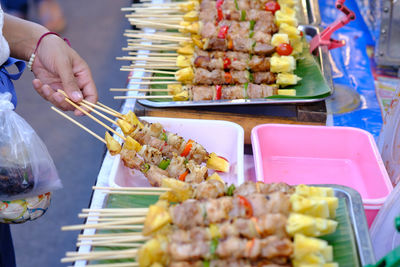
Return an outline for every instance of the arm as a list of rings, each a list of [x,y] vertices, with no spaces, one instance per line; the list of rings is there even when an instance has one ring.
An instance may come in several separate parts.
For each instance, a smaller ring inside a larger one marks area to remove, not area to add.
[[[72,106],[65,102],[62,94],[56,92],[58,88],[64,90],[73,101],[78,102],[84,99],[94,103],[97,101],[97,92],[89,67],[83,59],[59,37],[55,35],[47,35],[41,42],[37,51],[35,60],[32,66],[32,70],[36,78],[32,81],[35,89],[42,97],[51,102],[58,107],[67,110],[74,110]],[[20,19],[6,14],[5,16],[3,33],[10,46],[11,56],[28,61],[35,48],[38,41],[41,36],[49,30],[38,24]],[[83,114],[75,109],[76,116]]]

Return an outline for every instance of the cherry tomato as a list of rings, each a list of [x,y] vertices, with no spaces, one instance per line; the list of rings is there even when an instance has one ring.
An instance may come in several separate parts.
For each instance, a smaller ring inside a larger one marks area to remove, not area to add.
[[[224,65],[224,69],[228,69],[229,68],[231,64],[231,60],[229,58],[225,57],[223,61]]]
[[[232,82],[232,76],[229,72],[225,72],[225,81],[227,84],[231,84]]]
[[[222,91],[222,86],[220,85],[216,85],[216,100],[220,100],[221,99]]]
[[[280,44],[277,48],[277,50],[276,50],[278,54],[284,56],[288,56],[293,52],[293,48],[290,44],[286,43],[284,43]]]
[[[272,1],[265,3],[265,10],[271,12],[273,14],[275,14],[276,11],[280,10],[280,6],[277,2],[273,1]]]
[[[229,29],[230,28],[226,25],[225,25],[221,27],[218,33],[218,38],[225,39]]]
[[[218,22],[224,19],[223,13],[221,8],[217,8],[217,13],[218,17],[217,20]]]

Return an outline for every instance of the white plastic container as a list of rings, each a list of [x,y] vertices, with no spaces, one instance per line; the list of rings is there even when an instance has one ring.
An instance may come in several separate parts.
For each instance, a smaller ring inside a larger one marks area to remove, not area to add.
[[[230,166],[230,172],[218,174],[229,184],[233,183],[237,185],[243,183],[244,179],[243,155],[244,143],[244,129],[238,124],[226,121],[216,120],[180,119],[174,118],[142,117],[141,119],[152,123],[157,122],[161,123],[166,130],[177,134],[181,136],[186,140],[191,139],[204,146],[209,153],[214,152],[218,155],[228,159]],[[142,187],[150,186],[146,178],[140,171],[130,169],[124,166],[118,154],[114,161],[109,180],[109,186],[114,187],[133,187],[137,186]],[[210,175],[213,171],[209,170]]]

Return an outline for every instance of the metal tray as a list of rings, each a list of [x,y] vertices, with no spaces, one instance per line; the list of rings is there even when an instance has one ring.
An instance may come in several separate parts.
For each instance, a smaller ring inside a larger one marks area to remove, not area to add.
[[[300,7],[301,7],[298,11],[299,17],[298,15],[299,24],[304,25],[311,25],[316,26],[320,25],[321,21],[319,6],[318,0],[300,0]]]
[[[345,199],[347,206],[348,206],[350,219],[353,228],[353,232],[355,236],[358,254],[361,265],[364,266],[370,264],[375,264],[376,261],[370,237],[367,223],[364,209],[361,197],[359,193],[355,190],[349,187],[339,185],[329,184],[323,184],[321,185],[313,185],[316,186],[321,186],[332,187],[334,191],[336,197]]]
[[[221,106],[238,105],[261,104],[281,104],[304,103],[308,103],[313,102],[320,101],[326,98],[327,96],[319,98],[295,99],[246,99],[224,100],[191,101],[166,101],[160,102],[143,99],[138,100],[139,103],[145,106],[158,108],[171,107],[185,107],[208,106]],[[318,50],[317,60],[319,61],[322,73],[326,80],[331,90],[331,95],[333,92],[333,85],[331,71],[331,67],[329,61],[328,49],[325,47],[319,47]],[[305,33],[308,39],[312,40],[312,37],[319,33],[319,28],[314,26],[302,25],[300,27]],[[133,76],[137,77],[144,73],[139,71],[135,71]],[[143,95],[147,94],[142,92],[129,94],[128,91],[128,95]],[[134,85],[132,86],[128,86],[128,88],[140,88]]]

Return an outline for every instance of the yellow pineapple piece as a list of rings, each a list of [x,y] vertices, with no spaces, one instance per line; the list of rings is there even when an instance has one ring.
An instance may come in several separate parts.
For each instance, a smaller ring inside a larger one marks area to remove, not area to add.
[[[298,54],[302,53],[304,45],[302,40],[300,39],[296,40],[294,40],[292,41],[293,53]]]
[[[288,219],[286,229],[287,233],[291,235],[300,234],[304,234],[302,235],[316,237],[332,233],[335,231],[338,223],[336,221],[327,219],[314,217],[302,214],[295,213],[291,213]]]
[[[298,30],[298,28],[293,26],[286,23],[282,23],[279,28],[279,33],[282,33],[287,34],[290,40],[297,40],[301,38],[300,34],[300,30]]]
[[[183,19],[186,21],[193,22],[198,20],[198,13],[199,15],[198,11],[193,10],[191,11],[190,11],[183,15]]]
[[[186,90],[183,91],[174,95],[173,96],[173,101],[185,101],[189,100],[189,92]]]
[[[286,72],[286,73],[294,71],[296,68],[296,61],[293,56],[284,56],[274,55],[271,57],[270,64],[270,68],[271,72],[279,73],[282,72]]]
[[[169,94],[174,95],[178,94],[182,92],[182,85],[180,84],[168,84],[167,88],[169,92]]]
[[[316,223],[317,231],[318,229],[319,235],[317,236],[321,236],[325,235],[330,234],[336,231],[336,230],[338,223],[337,221],[328,219],[320,218],[314,218]]]
[[[301,78],[294,74],[290,73],[279,73],[277,76],[276,84],[277,82],[277,84],[285,86],[290,85],[296,85],[301,79]]]
[[[312,199],[323,200],[327,202],[329,209],[329,217],[331,218],[335,218],[336,216],[336,211],[338,207],[339,203],[338,202],[338,198],[334,197],[311,197]]]
[[[204,45],[200,35],[192,35],[191,37],[193,42],[195,46],[200,47],[198,48],[203,49]]]
[[[334,196],[334,192],[332,188],[328,187],[323,187],[309,186],[302,184],[301,185],[297,185],[295,189],[295,193],[303,196],[312,197],[332,197]]]
[[[275,22],[278,26],[278,28],[281,24],[285,23],[289,25],[297,27],[298,23],[298,21],[295,16],[291,15],[291,12],[287,13],[283,12],[282,8],[281,10],[276,11],[275,16]]]
[[[144,224],[144,228],[143,229],[142,234],[146,236],[151,234],[156,231],[160,229],[166,225],[172,222],[172,219],[169,212],[168,208],[163,207],[159,205],[151,205],[149,208]]]
[[[137,117],[135,113],[130,110],[124,115],[123,116],[124,120],[125,120],[134,126],[139,126],[141,128],[145,127],[144,126]]]
[[[298,0],[279,0],[276,2],[278,2],[280,6],[286,5],[292,7],[298,4]]]
[[[296,96],[296,90],[294,89],[278,89],[277,94],[278,92],[278,95],[292,96]]]
[[[187,67],[179,70],[175,73],[175,77],[177,81],[186,82],[192,82],[192,81],[194,77],[194,73],[192,68],[191,67]]]
[[[109,150],[110,154],[114,156],[120,152],[122,148],[119,142],[117,142],[107,131],[105,134],[105,138],[107,149]]]
[[[290,200],[292,207],[292,211],[295,212],[299,213],[316,217],[327,218],[329,217],[329,207],[327,201],[323,200],[324,199],[307,198],[297,194],[293,194],[290,198]]]
[[[209,232],[212,239],[216,238],[220,238],[221,236],[220,230],[218,226],[219,225],[214,224],[210,224],[209,228],[208,229]]]
[[[169,188],[172,190],[168,192],[174,193],[172,194],[175,195],[179,202],[185,201],[186,200],[192,197],[193,193],[193,191],[192,187],[188,184],[182,181],[176,179],[170,178],[164,178],[161,183],[161,187]],[[177,202],[175,201],[170,201],[173,202]]]
[[[182,47],[180,47],[177,49],[177,53],[185,55],[193,55],[194,53],[194,48],[193,44],[188,44]]]
[[[225,172],[229,172],[230,165],[228,161],[223,158],[222,158],[217,155],[218,154],[212,153],[209,155],[209,159],[207,161],[207,168],[219,171]]]
[[[333,252],[332,247],[328,245],[327,241],[320,239],[312,237],[307,237],[297,233],[294,237],[294,261],[297,263],[293,266],[300,266],[297,264],[323,264],[332,261],[333,256]]]
[[[217,174],[219,173],[214,172],[211,176],[207,177],[206,181],[207,180],[211,180],[212,179],[217,180],[223,183],[224,184],[225,184],[224,180]]]
[[[133,150],[137,152],[139,152],[142,148],[142,146],[134,139],[130,136],[127,136],[124,144],[124,148],[128,149],[129,150]]]
[[[276,47],[283,43],[289,43],[289,36],[285,33],[277,33],[273,35],[271,40],[271,44]]]
[[[180,68],[190,67],[191,65],[190,59],[182,55],[178,55],[178,56],[176,60],[176,66]]]
[[[141,267],[153,267],[153,264],[159,263],[163,267],[167,261],[167,257],[166,248],[168,244],[168,239],[164,236],[157,236],[157,238],[154,238],[147,241],[138,251],[136,258],[137,261]]]
[[[178,7],[179,7],[181,11],[186,12],[188,12],[193,11],[197,9],[199,5],[199,3],[194,1],[191,1],[191,2],[179,4]]]
[[[117,123],[118,125],[121,129],[125,136],[127,136],[133,132],[135,128],[130,123],[126,121],[121,119],[117,119]]]

